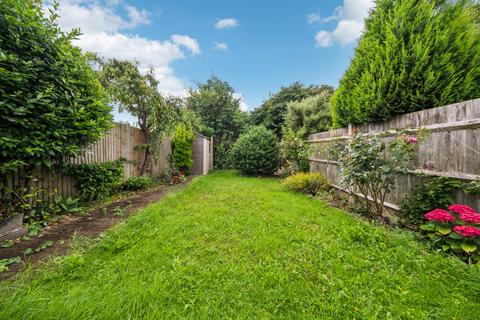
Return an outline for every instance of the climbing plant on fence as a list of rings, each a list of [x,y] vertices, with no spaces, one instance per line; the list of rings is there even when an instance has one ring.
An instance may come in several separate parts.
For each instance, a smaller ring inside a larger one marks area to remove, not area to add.
[[[111,127],[111,117],[106,94],[96,76],[79,49],[71,44],[72,40],[79,35],[78,30],[67,33],[61,32],[55,21],[56,17],[55,8],[51,10],[50,17],[45,17],[41,1],[27,0],[23,1],[9,0],[1,0],[0,5],[0,93],[1,97],[0,106],[0,196],[2,202],[18,202],[26,204],[24,197],[29,191],[31,181],[34,177],[35,169],[40,166],[49,167],[55,162],[78,154],[85,146],[98,140]],[[21,169],[25,174],[21,184],[7,189],[7,177]],[[8,213],[0,211],[0,215]]]

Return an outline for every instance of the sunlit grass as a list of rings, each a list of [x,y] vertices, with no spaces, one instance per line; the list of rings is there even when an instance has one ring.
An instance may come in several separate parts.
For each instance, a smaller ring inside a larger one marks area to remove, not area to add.
[[[357,219],[307,196],[286,191],[277,180],[239,177],[230,172],[222,172],[194,180],[188,188],[170,195],[108,232],[99,243],[85,251],[79,250],[59,263],[52,263],[35,276],[26,276],[0,285],[0,319],[267,319],[478,319],[480,310],[480,269],[476,266],[468,266],[454,258],[432,253],[410,233],[390,230]]]

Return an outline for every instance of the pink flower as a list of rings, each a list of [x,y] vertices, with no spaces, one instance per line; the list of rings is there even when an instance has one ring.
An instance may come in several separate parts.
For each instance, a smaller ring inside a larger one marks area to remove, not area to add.
[[[453,215],[444,210],[440,209],[434,209],[423,216],[428,220],[432,221],[447,222],[454,222],[456,219]]]
[[[407,140],[407,143],[412,144],[416,144],[417,142],[417,138],[413,137],[409,137]]]
[[[473,226],[455,226],[454,228],[453,226],[453,231],[463,236],[464,237],[475,237],[480,236],[480,229],[477,228]]]
[[[476,224],[480,224],[480,214],[478,213],[462,213],[464,214],[460,214],[460,219],[466,222],[468,222]]]
[[[453,204],[448,207],[448,210],[461,215],[466,213],[471,214],[475,213],[474,209],[468,206],[459,204]]]

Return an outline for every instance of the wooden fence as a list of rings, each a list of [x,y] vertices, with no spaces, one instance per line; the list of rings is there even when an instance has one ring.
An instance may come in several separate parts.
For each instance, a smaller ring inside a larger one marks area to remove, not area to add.
[[[139,129],[123,123],[115,123],[114,127],[109,131],[103,139],[85,149],[82,154],[70,160],[70,163],[75,164],[99,163],[116,160],[122,158],[126,159],[124,170],[124,178],[126,179],[140,175],[140,171],[143,158],[143,151],[137,151],[135,147],[145,143],[144,137]],[[38,175],[38,179],[33,186],[42,190],[39,197],[46,200],[54,191],[65,197],[75,193],[75,182],[73,178],[52,172],[46,169],[39,169]],[[166,139],[160,142],[155,159],[157,160],[152,163],[151,172],[154,174],[165,172],[169,165],[169,156],[171,152],[171,145],[170,140]],[[22,178],[23,174],[20,170],[10,183],[17,184]]]
[[[311,171],[323,173],[335,188],[346,191],[341,182],[342,178],[338,160],[335,154],[335,144],[347,142],[355,132],[369,134],[378,133],[387,136],[383,139],[389,139],[388,131],[396,129],[401,130],[406,130],[414,136],[422,127],[429,132],[427,139],[419,144],[413,170],[405,175],[398,175],[395,182],[395,189],[388,196],[386,206],[392,209],[396,210],[403,199],[407,196],[428,177],[435,176],[442,176],[469,181],[480,180],[480,98],[450,105],[397,116],[390,121],[353,126],[310,135],[308,140],[314,147],[314,152],[310,160]],[[480,199],[459,191],[455,194],[456,202],[466,204],[480,210]]]

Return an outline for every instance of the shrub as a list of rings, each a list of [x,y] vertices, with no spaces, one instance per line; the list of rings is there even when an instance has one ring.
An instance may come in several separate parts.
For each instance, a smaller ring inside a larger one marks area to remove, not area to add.
[[[420,228],[427,232],[430,239],[439,247],[444,251],[450,251],[454,253],[458,256],[465,259],[469,262],[480,261],[480,213],[476,213],[473,209],[467,206],[458,204],[449,205],[447,210],[439,209],[435,209],[425,214],[424,218],[429,221]]]
[[[328,130],[332,127],[332,120],[330,106],[330,101],[333,91],[326,90],[317,95],[306,98],[300,101],[295,101],[287,103],[288,109],[286,117],[286,123],[287,127],[298,133],[305,139],[310,134]]]
[[[377,0],[375,9],[365,23],[365,31],[355,51],[354,57],[332,99],[333,117],[335,126],[345,126],[349,123],[362,123],[388,120],[394,115],[412,112],[480,97],[480,36],[478,5],[472,0],[449,1],[439,0]]]
[[[282,141],[280,142],[281,172],[282,175],[289,175],[298,171],[303,172],[309,172],[309,158],[311,151],[310,145],[304,141],[301,135],[297,134],[291,129],[285,129],[284,127]]]
[[[106,93],[79,48],[73,46],[71,42],[78,36],[78,31],[62,33],[55,21],[56,14],[51,14],[51,18],[45,17],[42,1],[32,0],[19,1],[15,0],[1,0],[0,5],[0,92],[1,97],[0,116],[0,202],[7,206],[0,206],[0,216],[8,216],[20,212],[9,208],[19,208],[26,213],[30,210],[32,182],[39,166],[50,167],[53,163],[76,155],[87,145],[96,141],[110,128],[112,118]],[[24,171],[22,178],[16,181],[14,186],[8,187],[6,181],[9,175],[20,170]]]
[[[425,184],[417,189],[402,202],[400,212],[407,223],[420,224],[423,220],[423,216],[424,214],[437,208],[440,209],[445,209],[454,202],[453,193],[457,189],[462,187],[462,183],[458,180],[445,177],[435,177],[425,182]]]
[[[75,186],[78,195],[82,201],[99,200],[113,193],[118,190],[123,179],[124,165],[125,160],[121,159],[119,160],[101,163],[70,165],[65,165],[62,169],[63,172],[71,176],[75,179]]]
[[[328,180],[322,175],[319,173],[298,173],[286,178],[282,183],[290,189],[296,191],[301,192],[312,195],[317,195],[321,191],[328,190],[329,186]]]
[[[279,164],[279,147],[275,134],[271,131],[262,126],[256,126],[258,127],[253,127],[247,132],[241,135],[232,148],[232,158],[235,168],[239,170],[244,174],[249,175],[271,175],[276,172]]]
[[[179,124],[172,138],[172,162],[174,166],[179,170],[183,171],[188,175],[193,164],[192,155],[192,148],[194,139],[194,135],[193,130],[188,128],[183,124]]]
[[[0,69],[2,73],[0,80],[2,103],[0,110],[0,173],[16,170],[21,167],[32,171],[36,165],[51,166],[55,160],[68,158],[77,155],[85,146],[98,140],[110,127],[112,118],[106,94],[95,73],[86,61],[79,48],[72,46],[71,41],[78,36],[78,32],[68,33],[61,32],[56,23],[43,15],[42,1],[28,0],[24,1],[2,0],[0,4]]]
[[[342,182],[352,193],[356,199],[357,203],[363,208],[368,216],[372,218],[385,218],[384,214],[385,212],[384,204],[388,193],[392,191],[394,187],[395,177],[398,173],[406,173],[414,156],[414,146],[417,142],[416,138],[404,135],[400,135],[387,145],[378,135],[368,135],[357,134],[351,139],[342,152],[339,160],[342,171],[343,178]],[[361,193],[362,197],[357,196],[357,193]]]
[[[143,189],[154,184],[154,180],[152,178],[145,176],[140,176],[136,177],[133,177],[128,179],[121,184],[121,189],[124,191],[135,191]]]

